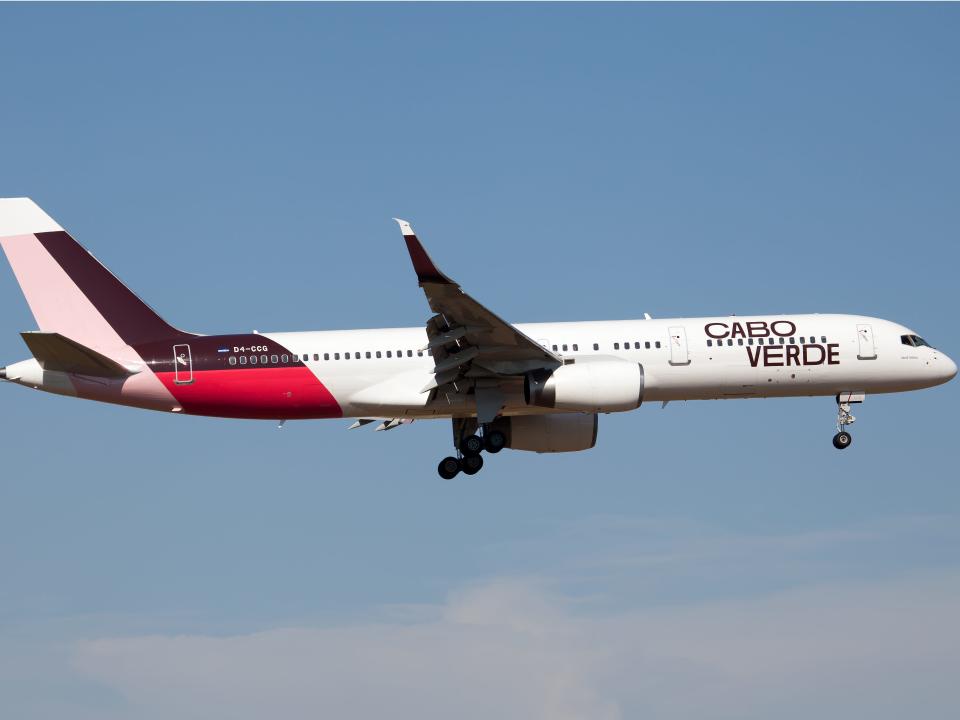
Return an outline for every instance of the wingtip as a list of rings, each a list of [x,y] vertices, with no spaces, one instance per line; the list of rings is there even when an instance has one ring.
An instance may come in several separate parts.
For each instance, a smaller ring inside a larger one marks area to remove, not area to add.
[[[404,236],[415,236],[415,232],[409,222],[405,220],[397,218],[393,218],[394,221],[398,223]]]

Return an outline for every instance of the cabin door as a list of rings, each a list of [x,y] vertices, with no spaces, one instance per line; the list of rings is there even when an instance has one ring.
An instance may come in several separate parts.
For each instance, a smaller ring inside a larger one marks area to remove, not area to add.
[[[193,376],[192,357],[190,346],[186,344],[182,344],[173,346],[175,377],[175,384],[179,385],[192,383],[194,380]]]
[[[871,324],[857,324],[858,342],[858,359],[865,360],[877,359],[877,354],[874,335]]]
[[[689,355],[685,330],[683,327],[669,327],[670,341],[670,365],[686,365],[690,363]]]

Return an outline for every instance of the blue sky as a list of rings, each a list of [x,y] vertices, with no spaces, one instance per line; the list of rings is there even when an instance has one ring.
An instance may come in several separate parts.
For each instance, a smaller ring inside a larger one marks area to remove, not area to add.
[[[420,325],[428,314],[392,216],[409,218],[441,267],[497,312],[516,321],[793,312],[860,312],[906,323],[953,357],[960,355],[957,316],[960,12],[954,5],[498,5],[1,5],[0,196],[31,196],[171,323],[204,333]],[[869,398],[858,413],[854,446],[841,455],[830,446],[835,409],[830,398],[689,403],[602,418],[597,449],[565,458],[503,452],[477,477],[442,483],[433,469],[450,442],[447,424],[420,422],[391,433],[346,432],[348,422],[258,423],[163,416],[2,387],[0,506],[0,716],[31,718],[381,717],[387,712],[419,717],[682,718],[955,716],[959,706],[960,546],[955,383],[921,393]],[[35,326],[11,273],[0,270],[0,360],[11,363],[28,355],[17,333]]]

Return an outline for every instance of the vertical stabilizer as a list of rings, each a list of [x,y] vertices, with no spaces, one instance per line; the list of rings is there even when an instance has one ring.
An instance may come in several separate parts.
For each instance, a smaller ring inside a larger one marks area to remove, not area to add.
[[[173,339],[187,335],[172,327],[122,283],[29,198],[0,198],[0,243],[12,267],[41,331],[60,334],[89,347],[108,350],[164,339]]]

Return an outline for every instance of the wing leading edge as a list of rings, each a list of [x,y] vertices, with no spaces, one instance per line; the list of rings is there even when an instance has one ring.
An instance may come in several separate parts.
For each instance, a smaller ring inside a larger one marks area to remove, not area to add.
[[[552,369],[564,364],[562,359],[501,318],[462,290],[459,285],[439,270],[426,251],[407,221],[396,219],[402,231],[418,281],[434,314],[427,322],[428,345],[435,362],[433,381],[424,388],[424,392],[448,386],[455,392],[462,393],[490,386],[487,382],[469,382],[481,379],[507,380],[536,369]],[[478,407],[487,404],[481,402],[478,392]]]

